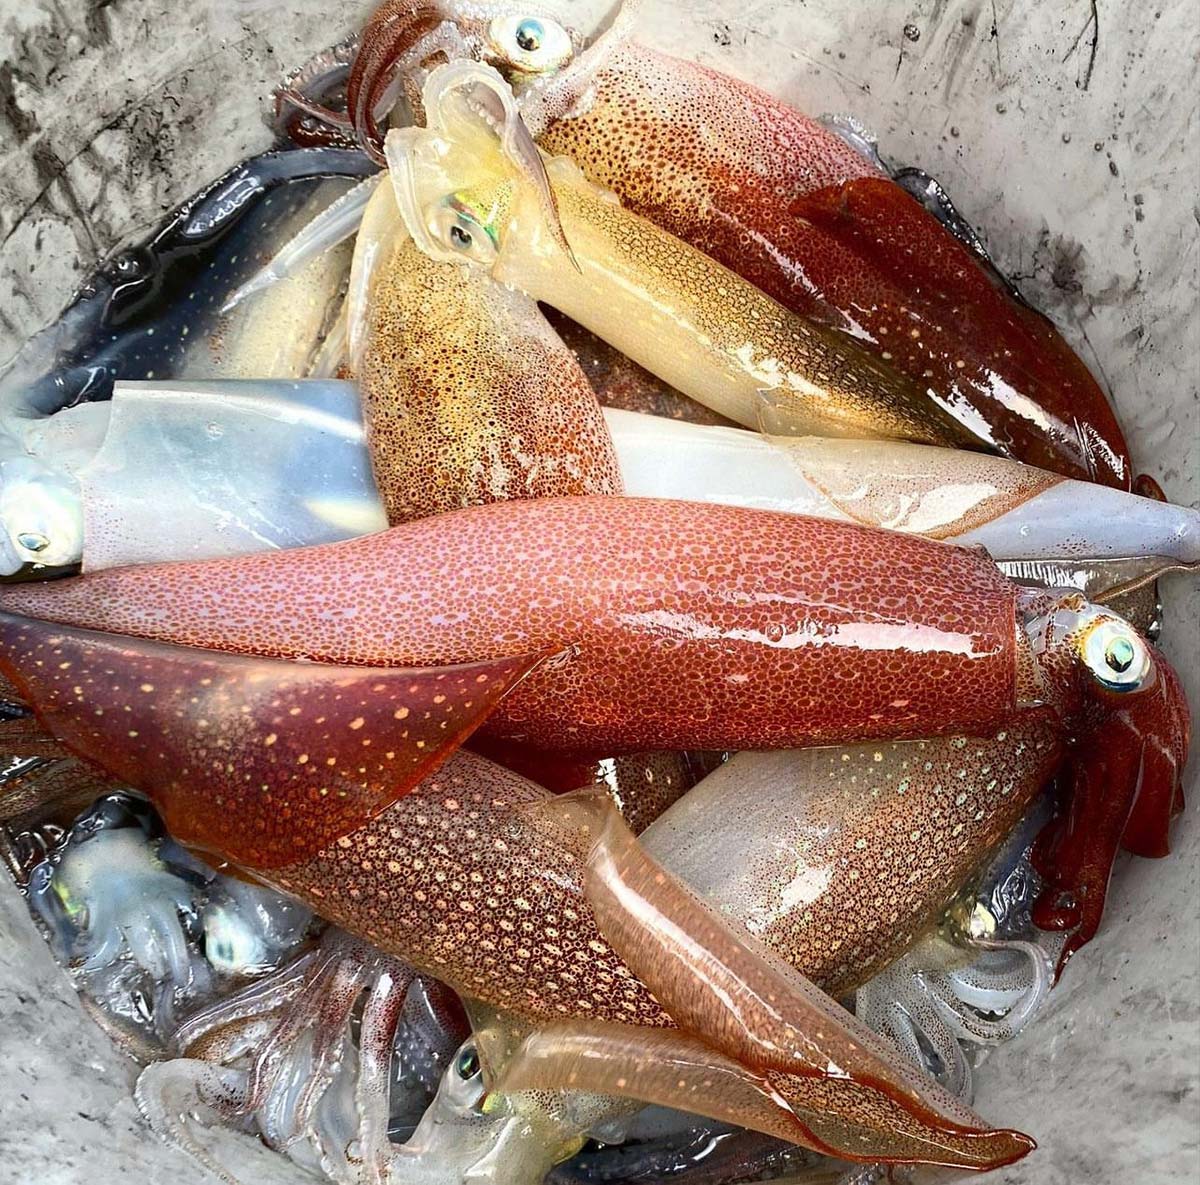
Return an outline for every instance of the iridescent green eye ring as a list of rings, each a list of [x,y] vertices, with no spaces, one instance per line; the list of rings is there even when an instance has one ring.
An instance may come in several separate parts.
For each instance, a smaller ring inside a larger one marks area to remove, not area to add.
[[[1124,693],[1137,692],[1147,685],[1154,667],[1149,649],[1130,624],[1110,614],[1101,613],[1084,626],[1078,642],[1079,654],[1093,678],[1107,690]]]

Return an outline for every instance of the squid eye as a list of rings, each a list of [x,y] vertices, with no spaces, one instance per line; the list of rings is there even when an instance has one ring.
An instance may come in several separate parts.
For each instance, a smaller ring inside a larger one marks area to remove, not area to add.
[[[522,21],[516,28],[514,38],[519,48],[526,53],[535,53],[541,48],[545,33],[543,25],[533,18]]]
[[[36,554],[46,550],[50,545],[50,540],[43,534],[36,532],[23,532],[17,535],[17,543],[26,550]]]
[[[475,217],[454,199],[448,199],[447,203],[434,217],[432,229],[439,240],[454,253],[476,263],[489,266],[497,259],[498,245],[494,232]]]
[[[459,1052],[455,1065],[455,1072],[464,1081],[468,1081],[476,1077],[480,1071],[480,1062],[476,1048],[472,1045],[468,1045]]]
[[[546,18],[509,16],[495,18],[488,29],[492,50],[501,63],[520,73],[529,74],[550,73],[560,68],[572,58],[574,49],[569,32],[555,21]]]
[[[1102,617],[1088,628],[1081,641],[1081,652],[1084,662],[1095,679],[1110,691],[1127,692],[1141,690],[1152,670],[1152,661],[1149,649],[1133,628],[1123,622],[1110,617]]]

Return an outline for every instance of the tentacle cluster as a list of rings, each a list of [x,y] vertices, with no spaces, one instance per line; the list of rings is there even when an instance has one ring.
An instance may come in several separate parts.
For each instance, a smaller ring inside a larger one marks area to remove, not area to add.
[[[1050,956],[1035,942],[978,940],[958,949],[936,935],[920,944],[860,989],[856,996],[856,1013],[874,1030],[892,1041],[903,1053],[934,1076],[952,1093],[969,1101],[973,1096],[972,1064],[962,1045],[994,1045],[1010,1039],[1026,1025],[1047,997],[1052,982]]]
[[[344,1184],[387,1181],[388,1143],[388,1093],[395,1033],[413,972],[336,930],[328,932],[320,947],[250,988],[194,1014],[174,1035],[175,1045],[187,1058],[149,1066],[139,1081],[136,1099],[151,1125],[195,1153],[202,1146],[188,1127],[176,1096],[182,1093],[223,1119],[251,1122],[268,1145]],[[352,1023],[359,1020],[358,1042],[353,1039]]]

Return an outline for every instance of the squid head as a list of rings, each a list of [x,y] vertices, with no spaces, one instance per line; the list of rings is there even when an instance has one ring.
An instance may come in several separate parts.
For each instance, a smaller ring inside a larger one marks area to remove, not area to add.
[[[435,80],[425,87],[426,127],[393,130],[387,137],[386,156],[401,213],[419,248],[432,258],[452,263],[475,262],[491,269],[502,249],[498,227],[514,216],[524,217],[533,231],[544,226],[558,248],[572,255],[562,227],[546,164],[518,108],[510,86],[495,69],[465,61],[437,68]],[[451,195],[444,198],[429,212],[429,195]],[[519,204],[532,199],[534,208],[523,213]]]
[[[1182,775],[1191,740],[1188,704],[1178,676],[1162,654],[1116,613],[1089,605],[1078,593],[1053,598],[1030,592],[1025,626],[1036,661],[1038,687],[1030,688],[1031,695],[1055,707],[1072,728],[1074,755],[1067,772],[1064,806],[1038,840],[1034,862],[1047,884],[1034,909],[1034,921],[1044,929],[1072,931],[1059,958],[1059,974],[1075,951],[1092,939],[1099,928],[1113,862],[1121,845],[1138,856],[1166,856],[1170,823],[1183,810]]]
[[[496,67],[521,93],[530,110],[536,135],[548,120],[567,114],[615,47],[628,37],[639,0],[618,0],[586,49],[579,34],[534,6],[523,7],[501,2],[467,3],[462,0],[388,0],[374,12],[364,28],[347,87],[347,118],[320,108],[314,113],[339,125],[347,120],[363,148],[379,163],[384,163],[384,133],[380,125],[403,90],[417,112],[420,108],[419,84],[428,65],[439,61],[474,60]]]

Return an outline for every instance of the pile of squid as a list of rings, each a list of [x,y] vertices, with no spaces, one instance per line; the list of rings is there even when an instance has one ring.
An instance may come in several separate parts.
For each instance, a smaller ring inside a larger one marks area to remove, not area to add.
[[[0,383],[0,751],[0,836],[10,868],[93,1013],[145,1067],[136,1094],[147,1120],[229,1181],[237,1176],[206,1140],[211,1124],[236,1126],[340,1185],[788,1180],[849,1183],[920,1163],[989,1171],[1028,1155],[1033,1138],[982,1119],[969,1105],[980,1054],[1027,1024],[1070,959],[1098,933],[1116,854],[1166,856],[1189,744],[1189,713],[1178,678],[1156,646],[1158,576],[1200,564],[1200,517],[1136,477],[1106,395],[1056,330],[1006,282],[937,183],[912,169],[891,172],[857,124],[814,122],[755,87],[639,45],[629,2],[590,41],[546,15],[491,2],[388,0],[357,36],[298,70],[277,93],[278,149],[236,167],[95,276],[56,325],[27,344]]]

